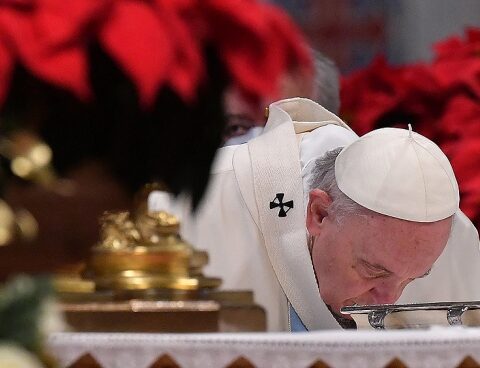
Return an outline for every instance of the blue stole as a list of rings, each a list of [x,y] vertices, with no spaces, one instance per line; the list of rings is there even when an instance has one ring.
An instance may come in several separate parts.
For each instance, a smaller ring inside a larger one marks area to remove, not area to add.
[[[289,302],[288,305],[288,311],[289,315],[290,327],[291,332],[308,332],[308,330],[303,323],[297,313],[293,307]]]

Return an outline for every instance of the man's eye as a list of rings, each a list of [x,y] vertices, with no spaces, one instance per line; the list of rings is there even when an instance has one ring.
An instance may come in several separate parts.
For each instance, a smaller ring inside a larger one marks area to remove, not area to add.
[[[389,274],[386,270],[380,269],[370,265],[366,264],[364,264],[365,273],[368,278],[376,278],[385,277],[389,276]]]
[[[233,135],[241,135],[245,134],[248,130],[249,129],[244,126],[240,125],[234,125],[230,127],[230,133]]]

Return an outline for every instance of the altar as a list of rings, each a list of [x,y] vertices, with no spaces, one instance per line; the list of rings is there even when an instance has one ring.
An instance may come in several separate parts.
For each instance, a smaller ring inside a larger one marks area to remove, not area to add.
[[[364,331],[327,331],[304,333],[252,333],[230,334],[223,333],[185,334],[95,333],[57,333],[49,336],[48,345],[62,368],[142,368],[187,367],[191,368],[276,367],[323,368],[327,367],[384,368],[429,368],[480,367],[480,328],[450,327],[433,327],[428,330]]]

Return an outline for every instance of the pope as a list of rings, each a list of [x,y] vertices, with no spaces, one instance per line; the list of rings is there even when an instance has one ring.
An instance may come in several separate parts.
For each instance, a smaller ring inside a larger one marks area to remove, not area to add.
[[[412,283],[409,293],[410,301],[421,301],[476,298],[474,280],[478,278],[478,232],[459,208],[459,190],[451,165],[438,146],[410,129],[386,128],[373,131],[360,138],[338,117],[310,100],[295,98],[270,104],[268,121],[264,133],[246,144],[224,147],[219,151],[212,174],[210,187],[198,211],[193,216],[181,199],[169,205],[160,204],[182,217],[183,236],[198,247],[209,250],[211,260],[206,272],[224,278],[224,288],[253,289],[258,303],[267,308],[269,330],[290,330],[295,331],[350,327],[354,323],[341,315],[340,309],[348,305],[393,303],[398,300],[406,286]]]

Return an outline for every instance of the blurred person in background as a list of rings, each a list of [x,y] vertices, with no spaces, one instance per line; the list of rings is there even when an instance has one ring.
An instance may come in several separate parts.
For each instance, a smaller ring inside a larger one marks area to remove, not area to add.
[[[224,134],[224,146],[244,143],[261,134],[266,121],[265,112],[265,107],[275,100],[296,97],[303,97],[311,99],[333,113],[338,114],[340,103],[340,79],[339,72],[333,61],[317,50],[310,49],[314,63],[314,76],[307,70],[299,68],[291,69],[282,75],[278,94],[257,103],[250,101],[236,88],[228,87],[225,96],[225,107],[227,115],[227,122]]]

